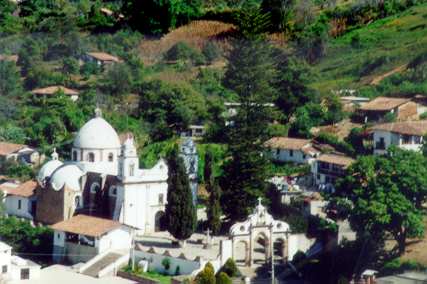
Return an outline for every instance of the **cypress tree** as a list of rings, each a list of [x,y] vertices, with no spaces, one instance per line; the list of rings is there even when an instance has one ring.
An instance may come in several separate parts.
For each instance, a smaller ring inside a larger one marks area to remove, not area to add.
[[[276,75],[276,67],[273,61],[271,47],[261,39],[249,41],[241,40],[236,41],[229,56],[229,61],[224,80],[224,85],[236,93],[240,104],[237,110],[237,114],[231,118],[233,122],[229,124],[228,130],[230,141],[228,147],[230,159],[225,162],[223,168],[224,173],[221,180],[221,187],[223,191],[221,202],[224,212],[229,220],[233,222],[245,219],[255,206],[257,198],[265,194],[268,172],[269,160],[263,155],[264,149],[263,144],[268,138],[268,125],[272,119],[273,108],[264,104],[273,102],[276,96],[276,90],[274,86],[274,82]]]
[[[212,232],[215,236],[219,233],[221,226],[221,210],[220,201],[221,191],[219,186],[214,177],[213,172],[213,167],[212,163],[213,159],[211,151],[207,151],[205,155],[204,177],[206,189],[209,193],[209,197],[207,207],[207,223],[208,227]]]
[[[184,162],[178,154],[178,149],[175,147],[168,156],[167,160],[168,168],[168,193],[165,214],[168,226],[168,231],[177,239],[182,241],[187,239],[192,235],[195,230],[196,222],[197,221],[196,210],[192,200],[192,194],[185,168]]]

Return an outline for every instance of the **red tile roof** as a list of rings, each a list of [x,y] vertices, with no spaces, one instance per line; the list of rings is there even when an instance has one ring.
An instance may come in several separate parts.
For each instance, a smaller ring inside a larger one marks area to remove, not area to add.
[[[29,197],[34,195],[37,187],[37,182],[32,180],[30,180],[18,185],[15,187],[9,186],[4,184],[0,185],[0,190],[4,192],[5,194],[23,197]]]
[[[29,146],[22,144],[18,144],[6,142],[0,142],[0,156],[5,156],[16,152]]]
[[[386,111],[391,110],[401,105],[410,101],[410,99],[406,98],[400,98],[382,97],[378,97],[373,100],[365,104],[360,107],[361,110],[372,111]]]
[[[52,95],[60,91],[61,91],[66,95],[70,95],[70,96],[74,95],[78,95],[79,93],[78,91],[64,87],[65,86],[48,86],[50,87],[41,88],[32,90],[31,93],[39,95]]]
[[[52,229],[65,232],[83,235],[95,237],[98,237],[121,226],[119,222],[107,219],[100,218],[86,215],[78,215],[69,219],[55,224],[51,226]]]
[[[427,132],[427,120],[423,120],[421,121],[409,121],[397,122],[378,124],[370,128],[374,131],[377,130],[391,132],[403,134],[407,135],[411,135],[424,136]]]

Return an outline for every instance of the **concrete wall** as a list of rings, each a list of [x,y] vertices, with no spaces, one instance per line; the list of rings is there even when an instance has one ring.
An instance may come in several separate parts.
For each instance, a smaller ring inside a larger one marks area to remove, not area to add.
[[[279,149],[271,149],[271,155],[274,160],[284,162],[289,162],[300,163],[300,164],[309,162],[307,160],[309,157],[309,155],[305,155],[302,151],[298,150],[293,150],[292,152],[292,156],[289,154],[291,154],[291,150]]]
[[[299,251],[305,252],[314,244],[315,240],[314,238],[312,239],[307,238],[304,234],[290,234],[288,238],[288,260],[292,260],[295,254]]]
[[[8,195],[6,198],[5,202],[6,212],[8,215],[11,215],[23,218],[29,219],[33,219],[33,217],[30,213],[31,207],[31,203],[34,198],[29,198],[12,195]],[[20,207],[19,205],[20,202]]]
[[[131,247],[132,240],[131,239],[131,235],[128,228],[123,227],[112,231],[105,235],[100,238],[100,240],[96,240],[96,246],[98,247],[98,251],[99,253],[103,253],[111,249],[130,249]]]
[[[174,274],[178,265],[180,268],[180,274],[185,275],[190,275],[194,271],[199,269],[203,267],[201,260],[185,260],[185,259],[168,256],[136,250],[135,253],[135,262],[137,263],[141,260],[147,260],[149,263],[149,270],[152,270],[160,272],[165,272],[164,268],[162,264],[163,259],[167,258],[170,259],[171,265],[167,273]]]
[[[0,251],[0,278],[1,280],[2,276],[4,277],[10,273],[11,267],[11,249],[6,249],[8,250],[4,250]],[[2,271],[3,266],[7,266],[7,272],[3,274]]]
[[[68,242],[66,242],[65,245],[65,249],[66,259],[72,263],[74,264],[77,263],[81,262],[85,262],[89,260],[98,254],[98,249],[95,247],[86,246]]]
[[[374,154],[378,155],[382,155],[386,153],[388,148],[392,145],[395,145],[402,149],[408,150],[419,151],[421,150],[422,144],[415,143],[414,138],[414,136],[411,136],[411,141],[413,141],[409,144],[402,144],[403,140],[401,135],[394,133],[386,131],[375,131],[373,135],[374,147]],[[384,138],[385,149],[376,149],[375,147],[376,143],[380,141],[382,137],[383,138]]]

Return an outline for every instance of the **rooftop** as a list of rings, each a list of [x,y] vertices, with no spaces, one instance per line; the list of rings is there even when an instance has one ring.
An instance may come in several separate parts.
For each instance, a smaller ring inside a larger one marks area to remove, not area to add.
[[[316,159],[319,161],[334,164],[341,165],[345,167],[347,167],[351,165],[355,160],[354,159],[347,156],[335,154],[322,154]]]
[[[9,182],[4,183],[0,185],[0,190],[7,194],[7,195],[11,195],[23,197],[29,197],[35,194],[35,191],[37,187],[37,182],[33,180],[29,180],[21,184],[17,184]]]
[[[69,219],[55,224],[51,226],[52,229],[65,232],[95,237],[98,237],[121,226],[119,222],[101,218],[85,215],[77,215]]]
[[[11,61],[16,63],[18,60],[18,55],[8,55],[0,54],[0,61]]]
[[[121,60],[117,57],[107,53],[103,52],[88,52],[87,54],[96,59],[102,61],[106,61],[121,62]]]
[[[29,146],[22,144],[18,144],[6,142],[0,142],[0,154],[1,156],[5,156],[16,152]]]
[[[401,105],[410,101],[410,99],[406,98],[400,98],[382,97],[378,97],[360,107],[361,110],[372,111],[386,111],[391,110]]]
[[[31,93],[39,95],[52,95],[60,91],[61,91],[66,95],[70,95],[70,96],[74,95],[78,95],[79,93],[78,91],[64,87],[65,86],[50,86],[48,87],[35,89],[31,91]]]
[[[408,121],[398,122],[386,123],[374,125],[374,126],[370,129],[374,131],[378,130],[391,132],[408,135],[413,135],[422,136],[426,134],[427,132],[427,121],[425,120],[423,121]]]
[[[274,137],[264,143],[265,146],[271,148],[287,149],[294,150],[300,150],[304,147],[308,145],[311,141],[307,139],[302,139],[286,137]]]

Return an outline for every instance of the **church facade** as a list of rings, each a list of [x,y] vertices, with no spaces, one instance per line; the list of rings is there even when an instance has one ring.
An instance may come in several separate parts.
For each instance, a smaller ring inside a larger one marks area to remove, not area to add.
[[[71,152],[71,161],[61,161],[55,151],[52,155],[52,159],[43,165],[38,174],[37,179],[40,186],[37,192],[37,201],[36,220],[43,223],[52,224],[67,220],[78,214],[82,214],[115,220],[138,229],[142,234],[163,230],[162,222],[167,198],[167,186],[168,170],[165,161],[161,160],[151,169],[139,169],[139,161],[133,137],[130,133],[121,141],[117,133],[109,123],[103,119],[99,110],[96,111],[96,116],[87,122],[79,131],[74,140]]]

